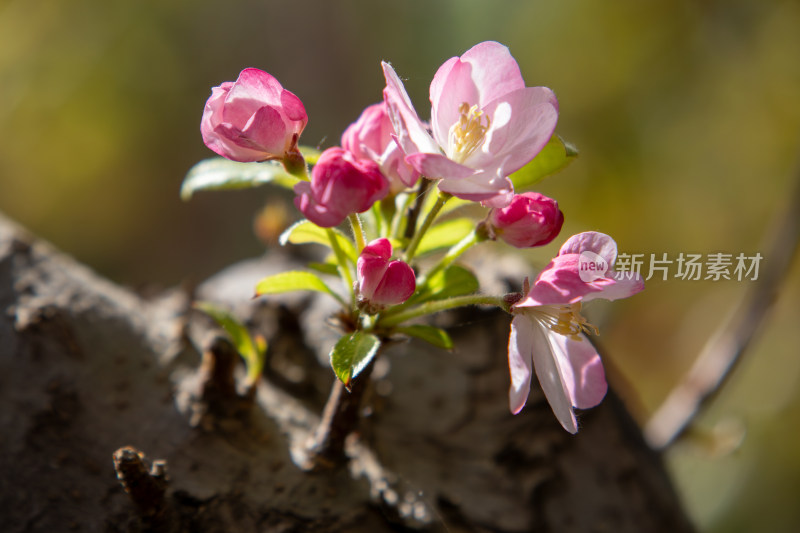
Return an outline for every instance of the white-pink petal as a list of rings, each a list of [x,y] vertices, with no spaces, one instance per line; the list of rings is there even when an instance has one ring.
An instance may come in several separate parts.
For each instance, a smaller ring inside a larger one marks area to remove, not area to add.
[[[392,67],[387,62],[381,62],[386,82],[386,86],[384,90],[384,99],[387,105],[390,118],[397,136],[396,140],[405,153],[423,152],[428,153],[440,153],[440,148],[427,131],[425,125],[419,118],[410,100],[402,82]]]
[[[555,355],[559,361],[559,366],[562,370],[562,378],[566,386],[573,406],[582,409],[594,407],[600,403],[607,393],[607,383],[602,362],[594,346],[583,335],[579,336],[579,340],[555,333],[550,333],[549,338]]]
[[[507,177],[500,178],[494,170],[487,172],[479,172],[467,177],[458,179],[443,179],[438,186],[440,190],[466,200],[483,202],[487,207],[503,207],[508,204],[513,196],[513,185]]]
[[[572,398],[567,384],[563,376],[565,368],[564,362],[554,354],[554,347],[550,338],[553,334],[537,323],[532,329],[533,337],[533,346],[532,357],[536,374],[545,395],[556,417],[564,429],[573,434],[577,433],[577,422],[573,411]]]
[[[492,123],[481,151],[475,153],[473,157],[483,165],[482,159],[488,157],[503,160],[503,174],[508,175],[518,170],[533,159],[549,141],[556,127],[558,116],[557,108],[554,104],[555,97],[550,89],[543,87],[531,87],[518,90],[490,103],[484,110],[492,117]],[[468,161],[472,164],[472,156]]]
[[[453,161],[442,154],[417,153],[406,156],[405,161],[424,176],[433,179],[443,178],[454,179],[462,179],[476,174],[475,169],[460,164]]]
[[[506,46],[493,41],[487,41],[475,45],[461,56],[461,61],[470,65],[471,69],[471,77],[480,94],[478,103],[480,107],[501,96],[526,86],[517,63]]]
[[[472,66],[456,57],[447,61],[437,72],[431,85],[431,125],[433,132],[433,136],[441,147],[448,147],[450,143],[450,129],[453,124],[457,123],[460,117],[460,106],[464,103],[471,105],[476,104],[479,99],[479,91],[471,77]]]
[[[527,317],[517,314],[512,320],[509,338],[508,351],[510,376],[509,403],[510,411],[515,415],[525,406],[530,391],[531,379],[533,372],[532,363],[533,341],[533,334],[532,329],[535,327]]]
[[[597,280],[589,284],[600,288],[600,291],[587,294],[581,300],[588,301],[595,299],[615,300],[629,297],[643,290],[644,288],[644,282],[640,274],[629,272],[622,272],[610,271],[607,275],[612,277],[607,279]]]
[[[579,254],[583,252],[592,252],[602,257],[611,269],[617,257],[617,246],[615,241],[608,235],[598,232],[591,231],[577,234],[570,237],[562,246],[559,251],[558,255],[573,254]]]

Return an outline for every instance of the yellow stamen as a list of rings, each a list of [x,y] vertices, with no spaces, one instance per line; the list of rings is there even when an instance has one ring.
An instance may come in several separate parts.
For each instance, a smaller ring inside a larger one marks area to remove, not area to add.
[[[574,340],[581,340],[580,333],[599,335],[599,331],[597,327],[591,324],[580,313],[582,304],[579,302],[573,304],[557,306],[553,305],[544,306],[533,308],[530,311],[537,320],[554,332],[563,335],[567,336]]]
[[[468,103],[464,102],[458,108],[460,115],[458,121],[453,124],[449,131],[451,151],[450,157],[455,161],[461,163],[482,144],[491,122],[489,117],[484,115],[483,111],[479,110],[477,104],[470,107]]]

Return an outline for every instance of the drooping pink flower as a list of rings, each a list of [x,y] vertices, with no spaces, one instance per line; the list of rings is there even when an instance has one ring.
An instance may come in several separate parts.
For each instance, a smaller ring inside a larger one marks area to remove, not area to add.
[[[383,198],[389,193],[389,183],[381,173],[377,164],[370,160],[358,159],[349,152],[339,147],[333,147],[324,151],[313,168],[310,182],[302,181],[295,185],[294,190],[297,195],[294,200],[296,207],[312,222],[322,227],[334,227],[343,222],[350,214],[363,212],[370,208],[374,202]]]
[[[558,114],[557,100],[550,89],[543,87],[526,87],[517,64],[505,46],[491,41],[478,44],[459,57],[453,57],[439,68],[430,86],[431,114],[431,133],[419,118],[398,76],[389,64],[383,63],[386,86],[384,96],[399,144],[407,156],[405,160],[427,178],[441,178],[440,189],[463,199],[478,201],[493,207],[502,207],[508,204],[513,193],[513,186],[508,176],[532,160],[546,144],[554,131]]]
[[[407,300],[416,290],[415,275],[412,268],[404,262],[398,260],[390,261],[392,246],[387,238],[379,238],[369,243],[362,251],[357,261],[357,283],[359,307],[371,314],[378,312],[387,306],[401,303]]]
[[[241,72],[236,82],[226,82],[212,89],[212,94],[206,103],[201,123],[201,132],[205,144],[216,153],[234,161],[247,162],[282,159],[288,154],[297,152],[298,138],[308,121],[305,109],[299,98],[282,87],[279,81],[266,72],[253,68],[247,68]]]
[[[511,384],[509,392],[510,410],[515,414],[521,410],[528,398],[532,376],[535,371],[547,400],[564,429],[574,434],[578,430],[573,408],[584,409],[597,406],[606,394],[607,385],[601,360],[597,352],[584,334],[594,329],[580,313],[582,302],[597,298],[613,300],[630,296],[644,289],[643,282],[639,276],[628,273],[616,273],[611,270],[617,254],[616,244],[609,236],[595,232],[586,232],[571,237],[562,247],[557,257],[543,270],[530,287],[526,284],[523,298],[511,307],[513,315],[508,350]],[[588,272],[589,265],[602,267]]]
[[[343,148],[351,152],[358,158],[369,159],[378,163],[384,175],[389,179],[392,189],[397,192],[415,184],[419,177],[419,173],[405,161],[405,155],[393,138],[394,131],[384,102],[369,106],[365,109],[356,121],[349,126],[342,135],[341,143]]]
[[[556,201],[539,193],[528,192],[516,195],[506,207],[494,209],[489,213],[489,223],[495,236],[517,248],[525,248],[545,245],[553,240],[560,232],[564,219],[563,215]]]

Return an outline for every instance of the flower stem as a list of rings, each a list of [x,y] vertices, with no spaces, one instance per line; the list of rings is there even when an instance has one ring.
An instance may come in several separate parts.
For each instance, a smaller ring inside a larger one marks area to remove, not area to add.
[[[381,317],[378,323],[379,327],[388,327],[397,325],[405,321],[422,316],[454,308],[471,305],[491,305],[499,307],[508,312],[508,305],[502,296],[491,296],[474,294],[427,302],[411,309],[392,314],[390,310]]]
[[[430,270],[422,276],[417,279],[417,286],[420,287],[424,285],[428,279],[446,268],[471,247],[481,241],[475,229],[460,241],[451,248],[443,258]]]
[[[417,220],[420,213],[425,202],[426,197],[431,185],[431,181],[421,176],[416,195],[414,197],[414,204],[406,210],[406,224],[404,234],[405,239],[411,239],[415,233]]]
[[[404,193],[403,205],[400,207],[395,206],[395,211],[392,219],[390,231],[390,235],[399,240],[401,237],[400,233],[404,230],[401,223],[402,222],[404,213],[410,212],[412,202],[414,197],[410,194]]]
[[[366,245],[364,234],[360,218],[357,213],[353,213],[347,216],[350,222],[357,246],[357,250],[359,255]]]
[[[319,424],[306,445],[307,464],[301,466],[311,470],[318,470],[337,466],[346,462],[345,445],[346,437],[358,427],[361,404],[375,360],[374,358],[361,373],[352,381],[349,393],[339,379],[335,380],[328,400],[326,404]]]
[[[341,277],[348,287],[351,295],[351,300],[354,301],[355,299],[353,284],[353,279],[348,266],[346,255],[339,245],[336,233],[330,228],[325,228],[333,251],[339,265],[338,269]]]
[[[413,237],[406,250],[404,258],[405,262],[410,263],[414,256],[422,238],[438,215],[438,214],[446,202],[453,196],[449,193],[439,192],[436,202],[429,212],[427,214],[419,230],[414,233]]]
[[[374,221],[374,228],[375,238],[386,236],[388,236],[384,234],[386,224],[386,220],[383,213],[382,208],[382,202],[375,202],[370,210]]]

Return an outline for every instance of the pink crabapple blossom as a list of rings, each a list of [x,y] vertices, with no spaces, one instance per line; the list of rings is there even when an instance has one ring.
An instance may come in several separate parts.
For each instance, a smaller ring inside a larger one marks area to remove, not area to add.
[[[376,163],[370,160],[358,159],[351,153],[339,147],[333,147],[324,151],[313,168],[310,182],[302,181],[295,185],[294,190],[297,195],[294,200],[296,207],[313,223],[322,227],[334,227],[343,222],[350,214],[365,212],[377,201],[385,197],[389,191],[389,184]]]
[[[553,240],[560,232],[564,219],[563,215],[556,201],[539,193],[530,192],[515,195],[506,207],[491,210],[488,220],[492,233],[507,243],[518,248],[527,248],[545,245]]]
[[[394,131],[384,102],[367,106],[361,114],[358,119],[347,128],[342,136],[341,143],[343,148],[351,152],[358,158],[372,160],[379,164],[382,172],[389,180],[393,191],[398,192],[415,184],[419,177],[419,173],[405,161],[405,155],[393,138]]]
[[[212,89],[212,95],[206,102],[201,123],[201,131],[204,142],[211,150],[224,157],[238,162],[248,162],[281,159],[298,154],[297,141],[308,121],[304,106],[298,97],[283,88],[279,81],[269,74],[256,68],[247,68],[241,72],[236,82],[226,82]]]
[[[644,289],[643,281],[638,275],[618,274],[611,272],[617,253],[616,243],[607,235],[595,232],[586,232],[574,236],[567,240],[557,255],[544,269],[529,287],[526,279],[523,298],[511,307],[513,317],[509,339],[508,352],[511,383],[509,393],[510,409],[515,415],[522,409],[528,398],[532,376],[535,371],[545,395],[557,419],[567,431],[574,434],[578,428],[573,408],[584,409],[597,406],[606,394],[607,384],[601,360],[596,350],[585,336],[589,330],[597,331],[580,313],[582,302],[597,298],[612,300],[628,297]],[[581,255],[585,252],[591,252],[604,260],[609,270],[594,276],[590,282],[582,281],[580,274]]]
[[[399,77],[388,63],[382,63],[386,82],[384,97],[395,130],[397,143],[407,155],[406,161],[424,176],[434,179],[441,178],[439,189],[465,200],[480,201],[489,207],[503,207],[511,200],[513,185],[508,176],[532,160],[548,142],[555,128],[558,116],[558,105],[554,93],[546,87],[526,87],[518,65],[506,47],[496,42],[488,41],[474,46],[460,57],[452,57],[437,70],[430,87],[431,115],[430,130],[419,118]]]
[[[405,262],[398,260],[390,261],[392,246],[387,238],[379,238],[369,243],[362,251],[357,261],[357,292],[360,307],[370,314],[374,314],[387,306],[398,304],[406,301],[416,290],[415,274],[411,267]]]

